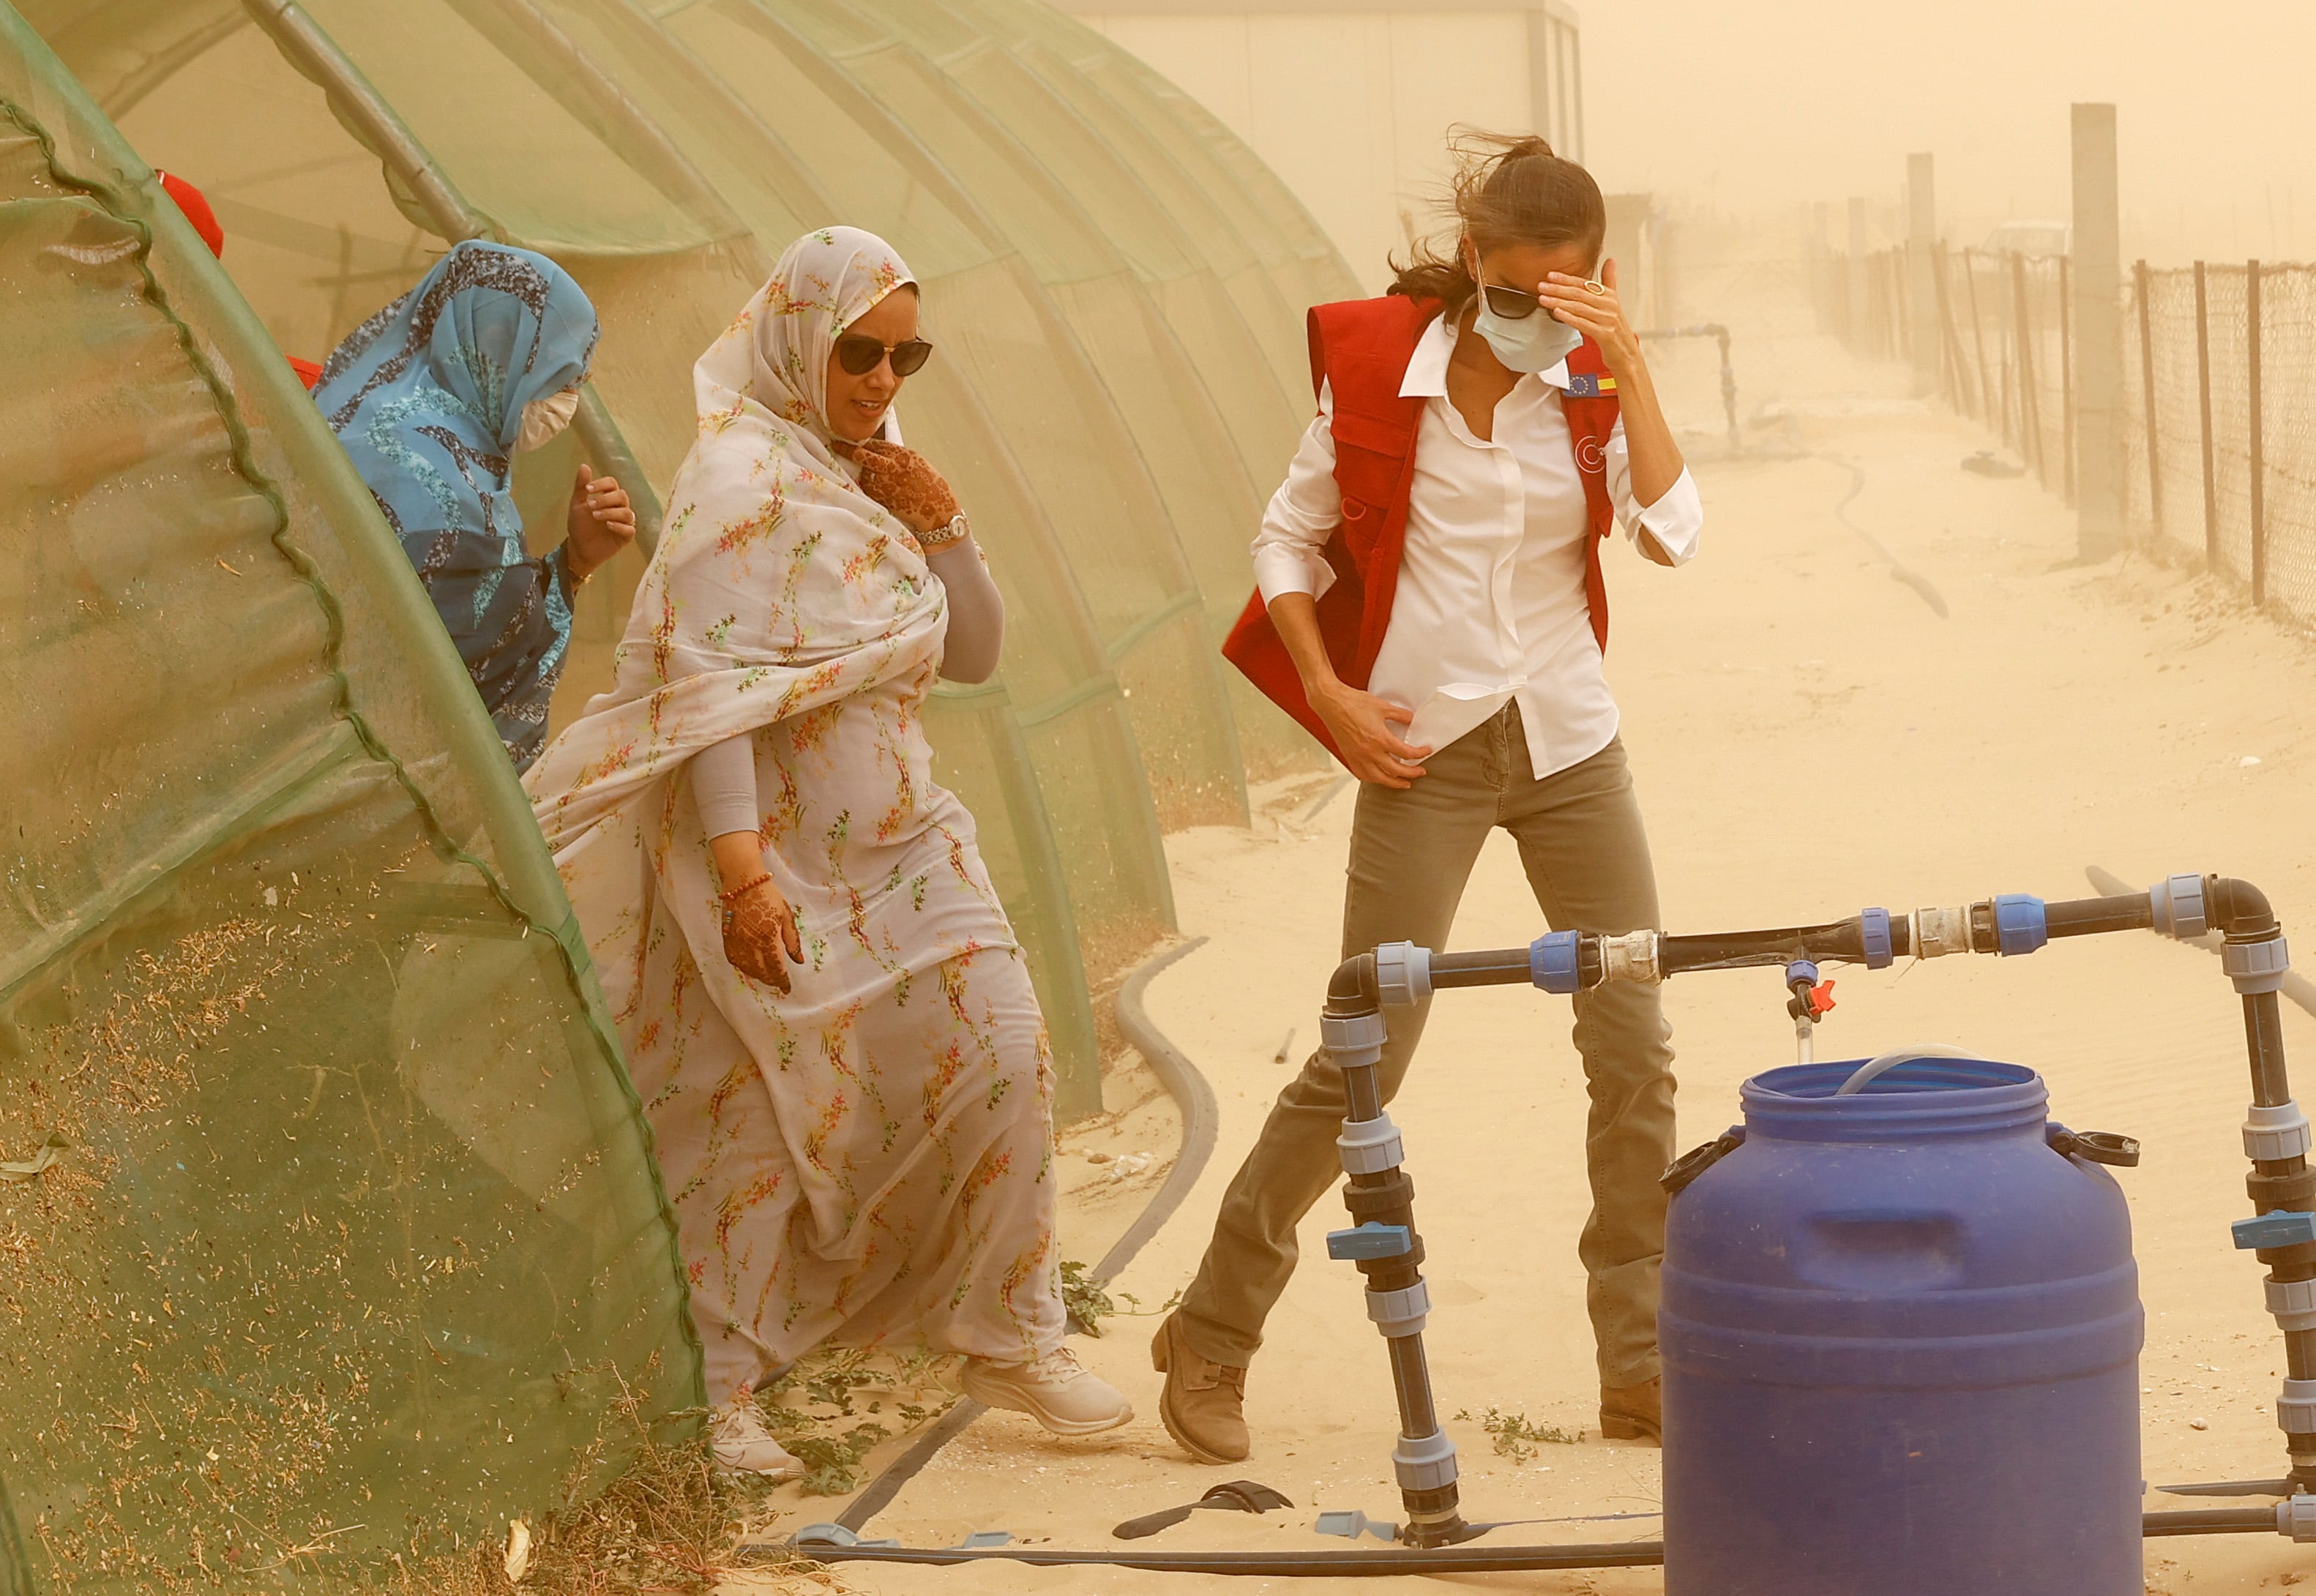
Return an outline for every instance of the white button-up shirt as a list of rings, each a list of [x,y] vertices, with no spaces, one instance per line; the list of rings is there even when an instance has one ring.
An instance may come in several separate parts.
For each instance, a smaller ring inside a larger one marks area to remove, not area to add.
[[[1441,316],[1421,334],[1399,393],[1423,398],[1403,550],[1391,616],[1367,690],[1412,712],[1407,741],[1438,750],[1486,721],[1510,701],[1519,703],[1533,775],[1539,778],[1574,766],[1608,746],[1619,726],[1584,595],[1588,508],[1560,398],[1571,380],[1564,362],[1520,379],[1495,408],[1492,439],[1476,438],[1447,396],[1447,374],[1457,332]],[[1334,577],[1321,551],[1341,519],[1330,392],[1323,389],[1320,413],[1308,430],[1252,545],[1257,580],[1266,604],[1286,592],[1323,593]],[[1607,483],[1617,519],[1630,536],[1645,529],[1677,565],[1695,556],[1702,528],[1702,502],[1687,470],[1654,504],[1641,508],[1633,496],[1627,446],[1620,420],[1606,450]]]

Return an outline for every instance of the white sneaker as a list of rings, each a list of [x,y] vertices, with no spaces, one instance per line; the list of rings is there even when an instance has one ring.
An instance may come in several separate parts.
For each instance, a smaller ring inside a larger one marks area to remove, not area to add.
[[[744,1400],[716,1410],[710,1431],[713,1456],[717,1465],[729,1471],[756,1475],[778,1482],[799,1478],[806,1472],[805,1463],[786,1450],[769,1431],[753,1400]]]
[[[1123,1395],[1103,1379],[1082,1368],[1074,1352],[1064,1346],[1028,1362],[1005,1364],[978,1358],[967,1359],[960,1380],[965,1394],[985,1405],[1030,1414],[1048,1432],[1063,1435],[1088,1434],[1117,1428],[1133,1420],[1133,1409]]]

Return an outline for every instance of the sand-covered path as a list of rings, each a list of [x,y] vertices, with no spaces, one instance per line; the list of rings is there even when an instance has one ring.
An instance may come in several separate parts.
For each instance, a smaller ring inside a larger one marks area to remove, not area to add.
[[[2181,573],[2133,559],[2071,570],[2072,516],[2027,481],[1988,481],[1956,469],[1985,439],[1966,423],[1887,396],[1792,402],[1784,440],[1811,456],[1701,460],[1710,523],[1704,556],[1677,573],[1617,557],[1610,661],[1673,931],[1782,924],[2014,891],[2081,896],[2091,864],[2140,883],[2175,871],[2221,871],[2264,884],[2303,946],[2316,950],[2316,742],[2310,736],[2316,652]],[[1875,973],[1842,971],[1821,1057],[1945,1041],[2041,1069],[2065,1122],[2139,1136],[2146,1159],[2121,1179],[2133,1203],[2150,1332],[2143,1362],[2145,1470],[2151,1482],[2272,1476],[2283,1463],[2271,1406],[2282,1366],[2253,1260],[2231,1249],[2226,1225],[2244,1210],[2240,1125],[2246,1093],[2238,1005],[2208,954],[2138,935],[2054,945],[2029,960],[1953,959]],[[1428,1338],[1439,1394],[1462,1452],[1466,1516],[1494,1519],[1648,1512],[1657,1506],[1657,1454],[1591,1438],[1517,1462],[1492,1452],[1485,1410],[1590,1431],[1595,1380],[1573,1241],[1586,1201],[1581,1148],[1583,1094],[1564,1002],[1522,989],[1457,994],[1440,1002],[1396,1116],[1404,1130],[1436,1308]],[[1387,1458],[1394,1425],[1382,1347],[1363,1317],[1357,1274],[1324,1260],[1322,1233],[1342,1221],[1331,1200],[1305,1224],[1305,1259],[1250,1379],[1256,1456],[1229,1471],[1192,1466],[1157,1425],[1145,1320],[1114,1319],[1087,1360],[1131,1393],[1144,1417],[1127,1431],[1077,1443],[1050,1441],[1012,1415],[985,1415],[907,1487],[870,1531],[940,1546],[988,1528],[1056,1547],[1110,1547],[1109,1526],[1239,1476],[1271,1484],[1297,1504],[1261,1519],[1204,1512],[1148,1544],[1172,1547],[1342,1548],[1312,1529],[1322,1508],[1398,1516]],[[1255,829],[1179,836],[1171,851],[1183,931],[1209,939],[1154,983],[1151,1015],[1210,1077],[1222,1104],[1221,1148],[1190,1201],[1117,1283],[1155,1303],[1188,1279],[1223,1185],[1288,1070],[1272,1058],[1290,1027],[1305,1048],[1334,946],[1350,802],[1339,797],[1300,833],[1281,823],[1316,787],[1281,786]],[[1688,977],[1670,986],[1685,1147],[1731,1123],[1740,1079],[1793,1056],[1775,977],[1750,972]],[[1338,1582],[1241,1580],[999,1564],[955,1570],[845,1567],[850,1584],[875,1592],[1331,1591]],[[2248,1590],[2316,1575],[2316,1549],[2245,1538],[2151,1544],[2150,1591]],[[1525,943],[1542,927],[1506,838],[1484,855],[1453,938],[1463,947]],[[1465,1576],[1430,1582],[1484,1591],[1653,1592],[1656,1572]],[[1944,595],[1943,619],[1833,515],[1850,474],[1817,453],[1855,461],[1866,481],[1849,514]],[[1645,1520],[1539,1526],[1537,1538],[1652,1538]],[[2316,1081],[2316,1020],[2288,1007],[2287,1037]],[[1779,347],[1795,364],[1825,358],[1797,339]]]

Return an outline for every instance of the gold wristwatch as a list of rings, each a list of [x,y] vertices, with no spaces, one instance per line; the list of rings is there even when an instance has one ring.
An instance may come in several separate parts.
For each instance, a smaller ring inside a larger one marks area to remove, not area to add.
[[[927,554],[941,551],[960,542],[969,536],[970,530],[966,515],[960,510],[946,525],[916,536],[921,548]]]

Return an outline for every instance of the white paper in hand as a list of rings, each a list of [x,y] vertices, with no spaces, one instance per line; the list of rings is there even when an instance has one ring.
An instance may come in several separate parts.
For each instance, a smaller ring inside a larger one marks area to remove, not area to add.
[[[1485,722],[1512,698],[1513,689],[1508,687],[1491,687],[1459,681],[1440,687],[1414,712],[1403,740],[1417,748],[1429,747],[1435,753]]]

